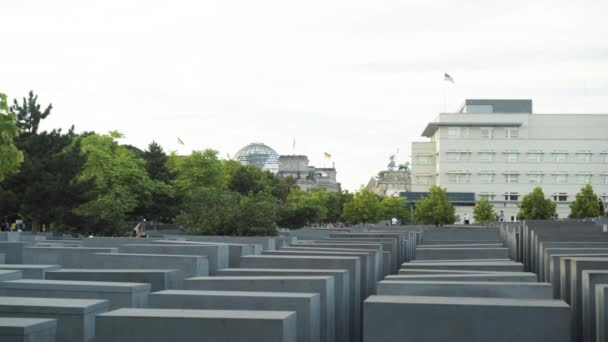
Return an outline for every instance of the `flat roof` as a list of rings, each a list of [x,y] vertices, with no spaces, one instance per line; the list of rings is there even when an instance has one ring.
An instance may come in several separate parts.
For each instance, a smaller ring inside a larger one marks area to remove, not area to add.
[[[427,125],[422,134],[422,136],[427,137],[432,137],[435,133],[439,127],[518,127],[522,126],[523,122],[432,122]]]

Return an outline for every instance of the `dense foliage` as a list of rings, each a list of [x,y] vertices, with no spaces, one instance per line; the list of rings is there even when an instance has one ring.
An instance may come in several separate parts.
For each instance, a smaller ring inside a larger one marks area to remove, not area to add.
[[[595,194],[591,185],[587,184],[576,196],[575,201],[570,205],[571,211],[570,218],[594,218],[600,216],[600,208],[597,195]]]
[[[17,171],[23,159],[23,154],[17,147],[15,144],[15,140],[20,131],[16,122],[16,115],[9,112],[7,97],[5,94],[0,93],[0,182],[7,176]]]
[[[445,224],[452,224],[458,220],[457,216],[454,208],[448,199],[445,190],[438,186],[432,186],[429,190],[429,195],[418,202],[414,212],[414,217],[416,222],[424,224],[433,224],[436,226],[442,226]]]
[[[530,194],[524,196],[519,208],[518,218],[521,220],[528,219],[543,219],[547,220],[556,217],[556,204],[549,199],[545,198],[544,193],[540,187],[536,187]]]
[[[496,214],[493,209],[492,205],[490,203],[487,199],[480,199],[476,204],[473,210],[473,218],[476,223],[484,224],[490,222],[496,221]]]

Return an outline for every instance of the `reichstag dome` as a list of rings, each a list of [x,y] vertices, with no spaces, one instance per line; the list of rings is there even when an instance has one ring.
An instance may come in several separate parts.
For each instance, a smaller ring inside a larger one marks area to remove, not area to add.
[[[278,161],[279,157],[278,153],[270,147],[262,143],[252,143],[238,150],[234,158],[234,159],[245,165],[251,164],[275,174],[279,171],[279,165]]]

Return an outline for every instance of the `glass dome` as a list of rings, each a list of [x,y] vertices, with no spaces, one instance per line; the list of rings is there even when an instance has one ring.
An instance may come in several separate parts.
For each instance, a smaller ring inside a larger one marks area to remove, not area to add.
[[[268,146],[262,143],[252,143],[238,150],[234,158],[234,159],[245,165],[250,164],[255,165],[260,168],[271,172],[275,175],[278,171],[279,167],[278,160],[279,156],[278,153]]]

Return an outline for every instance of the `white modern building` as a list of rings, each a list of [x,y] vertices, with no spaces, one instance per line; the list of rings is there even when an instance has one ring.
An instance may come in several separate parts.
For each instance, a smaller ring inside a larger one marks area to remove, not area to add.
[[[546,195],[557,203],[558,217],[563,218],[570,214],[569,206],[584,184],[590,184],[605,203],[608,198],[608,114],[532,114],[532,100],[466,100],[464,105],[457,113],[442,113],[424,129],[422,136],[430,139],[426,142],[416,142],[412,144],[412,191],[403,194],[414,201],[435,184],[447,189],[448,195],[456,207],[457,213],[462,217],[466,212],[471,215],[475,201],[486,197],[493,205],[497,213],[503,210],[507,221],[516,216],[520,200],[539,185]]]

